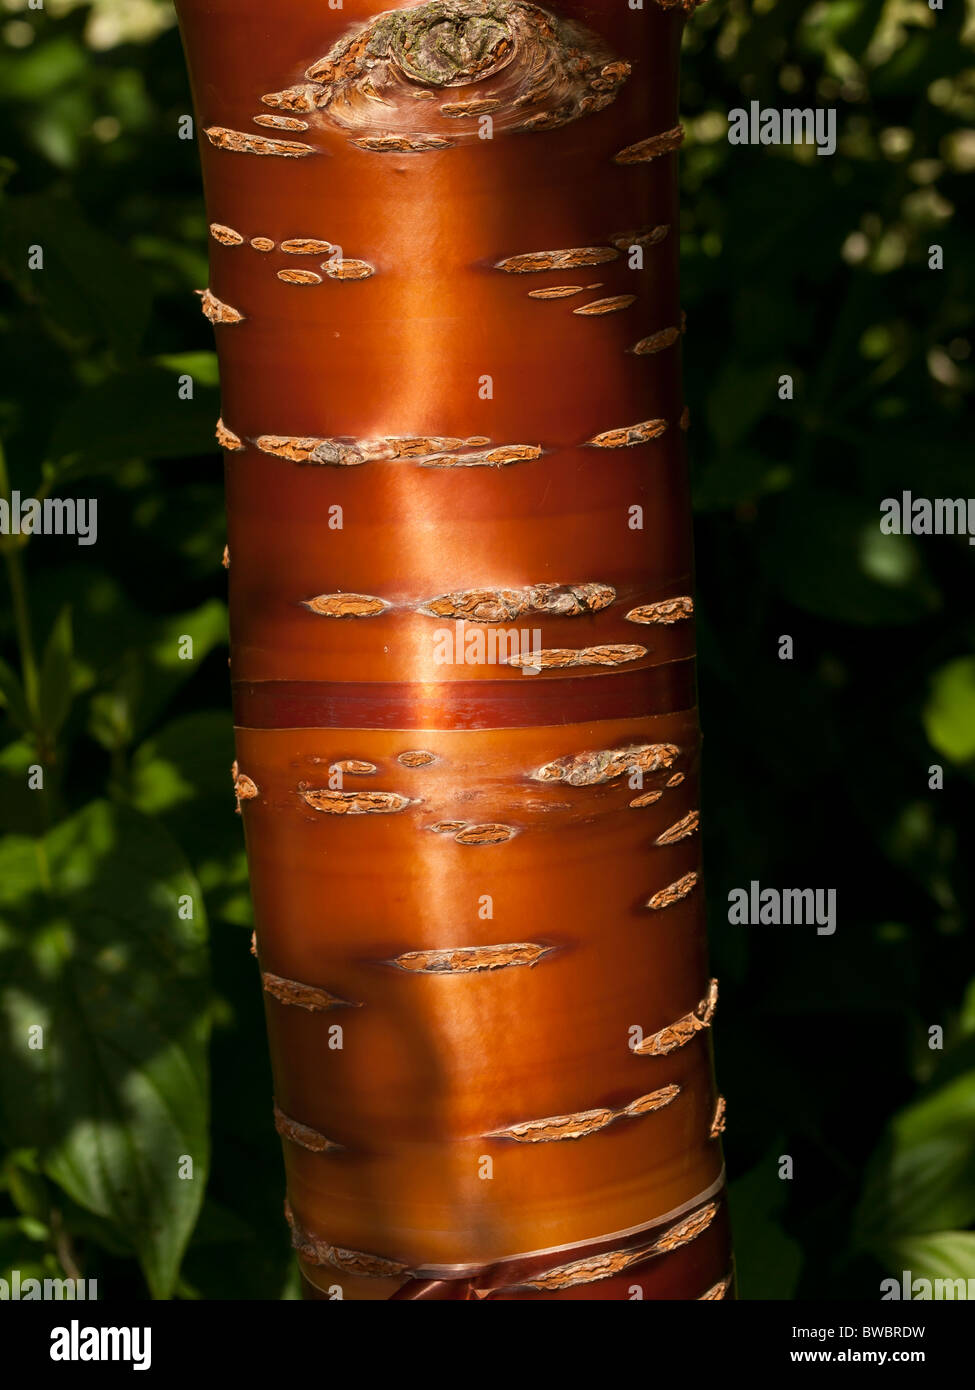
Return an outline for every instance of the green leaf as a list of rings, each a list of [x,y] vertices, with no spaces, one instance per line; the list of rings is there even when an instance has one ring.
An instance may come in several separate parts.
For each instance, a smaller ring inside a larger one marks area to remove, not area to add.
[[[25,693],[19,677],[7,663],[0,658],[0,694],[3,698],[6,713],[11,722],[22,731],[29,731],[34,726],[28,707]]]
[[[943,755],[955,763],[966,763],[975,757],[975,657],[961,657],[942,666],[932,675],[930,696],[922,711],[923,724],[930,743]]]
[[[968,1070],[901,1111],[891,1121],[886,1136],[869,1164],[856,1220],[859,1242],[881,1252],[893,1237],[910,1236],[963,1228],[975,1220],[975,1070]]]
[[[235,815],[230,770],[234,755],[231,713],[227,711],[198,711],[168,723],[136,750],[131,763],[130,796],[137,809],[158,817],[178,842],[185,846],[207,898],[208,914],[239,925],[252,926],[246,860],[240,817]]]
[[[890,1243],[884,1250],[884,1264],[894,1272],[909,1271],[912,1277],[933,1280],[965,1280],[964,1290],[960,1294],[955,1286],[947,1296],[968,1299],[967,1280],[975,1280],[975,1232],[961,1231],[945,1231],[923,1236],[901,1238]]]
[[[786,1182],[778,1177],[779,1154],[783,1148],[780,1143],[770,1151],[759,1165],[729,1185],[729,1202],[733,1229],[736,1265],[742,1299],[789,1300],[793,1295],[802,1267],[802,1252],[800,1246],[783,1229],[781,1218],[786,1199]]]
[[[60,195],[40,194],[7,199],[0,210],[0,260],[23,298],[42,312],[56,327],[76,340],[107,340],[121,356],[134,353],[140,341],[149,315],[151,296],[149,277],[119,245],[89,223],[73,201]],[[31,247],[39,247],[43,253],[43,268],[30,269],[29,254]]]
[[[212,649],[227,640],[227,618],[225,604],[213,598],[190,612],[179,614],[148,624],[144,633],[123,651],[109,688],[92,698],[90,728],[93,736],[107,749],[122,748],[150,727],[182,684],[192,676]]]
[[[170,370],[160,365],[116,373],[86,390],[65,405],[59,413],[48,448],[49,457],[56,462],[52,474],[59,482],[110,470],[121,461],[132,458],[149,459],[209,454],[214,458],[215,477],[219,471],[219,457],[213,431],[219,411],[219,393],[207,380],[194,378],[193,399],[180,399],[180,375],[194,375],[191,367]],[[208,359],[203,369],[205,378],[210,376]]]
[[[73,650],[70,606],[64,606],[51,630],[43,655],[40,673],[40,708],[41,728],[44,734],[52,738],[56,736],[66,719],[72,703],[72,656]]]
[[[81,1206],[113,1223],[135,1247],[153,1297],[167,1298],[176,1283],[181,1257],[202,1203],[208,1163],[208,985],[202,893],[179,851],[159,824],[108,802],[95,802],[39,840],[10,837],[0,845],[0,1017],[6,1040],[0,1055],[0,1108],[5,1133],[14,1144],[39,1149],[44,1172]],[[185,1158],[193,1159],[192,1178],[179,1176]],[[192,902],[192,919],[179,915]]]

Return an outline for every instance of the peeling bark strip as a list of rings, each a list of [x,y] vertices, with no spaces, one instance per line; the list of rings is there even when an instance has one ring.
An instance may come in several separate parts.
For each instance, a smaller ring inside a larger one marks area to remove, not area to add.
[[[277,271],[277,278],[287,283],[298,285],[319,285],[323,283],[322,277],[315,272],[302,268],[286,268]]]
[[[680,1094],[681,1086],[669,1085],[652,1093],[639,1097],[628,1105],[619,1109],[600,1108],[572,1114],[525,1122],[487,1133],[483,1138],[500,1138],[531,1143],[579,1139],[602,1130],[615,1121],[625,1118],[634,1118],[651,1113],[668,1105]]]
[[[225,544],[221,560],[222,567],[229,570],[230,566],[230,561],[229,546]]]
[[[215,429],[215,438],[222,449],[229,451],[240,451],[246,447],[240,438],[224,424],[223,419],[219,417]]]
[[[681,1048],[697,1034],[709,1027],[716,1009],[718,997],[718,982],[713,978],[709,984],[708,993],[689,1013],[631,1048],[634,1054],[640,1056],[664,1056]]]
[[[248,799],[253,799],[259,795],[259,789],[253,780],[248,776],[240,772],[238,762],[234,760],[231,769],[234,790],[236,801],[236,810],[239,815],[241,808],[241,802]],[[229,554],[227,567],[229,568]]]
[[[309,123],[298,118],[264,114],[258,114],[252,118],[255,123],[269,128],[299,132],[309,130]]]
[[[313,809],[320,812],[339,815],[386,814],[400,812],[412,804],[409,798],[393,792],[351,792],[326,789],[309,789],[299,788],[300,794],[303,801]]]
[[[546,300],[559,299],[574,296],[582,292],[586,286],[558,286],[528,291],[528,297],[533,299]]]
[[[411,146],[378,142],[417,139],[416,122],[437,124],[430,109],[420,107],[415,98],[435,98],[438,89],[455,89],[477,84],[477,94],[439,105],[437,116],[447,123],[491,112],[496,132],[556,129],[611,104],[630,73],[630,65],[616,58],[605,42],[581,24],[521,0],[430,0],[424,4],[383,13],[351,30],[304,73],[308,83],[263,97],[264,103],[291,110],[321,109],[329,120],[343,129],[364,133],[351,142],[366,149],[407,149]],[[458,140],[477,139],[477,131],[460,131]]]
[[[279,1134],[311,1152],[322,1153],[338,1150],[343,1147],[317,1131],[293,1119],[282,1111],[275,1102],[273,1111],[275,1127]]]
[[[443,834],[453,834],[464,829],[468,823],[462,821],[441,821],[428,828],[434,833]]]
[[[512,827],[496,823],[468,826],[460,831],[454,838],[456,843],[463,845],[480,845],[502,843],[507,841],[514,837],[517,832]]]
[[[407,1273],[407,1267],[404,1263],[391,1260],[370,1253],[355,1251],[332,1245],[303,1228],[294,1216],[290,1204],[285,1201],[285,1215],[291,1230],[293,1248],[305,1259],[314,1265],[329,1265],[344,1273],[379,1278],[393,1278]]]
[[[353,759],[346,759],[332,764],[331,770],[350,775],[373,775],[378,771],[377,766],[371,762]]]
[[[709,1131],[709,1138],[716,1139],[724,1132],[726,1124],[726,1102],[724,1096],[718,1096],[716,1102],[715,1108]]]
[[[690,417],[689,410],[686,406],[682,411],[678,421],[679,429],[686,432],[688,430]]]
[[[692,835],[699,829],[699,811],[692,811],[659,835],[654,843],[658,846],[665,846],[676,843]]]
[[[694,610],[693,599],[689,596],[680,596],[637,607],[629,611],[625,616],[627,621],[643,624],[670,625],[690,618]]]
[[[563,782],[576,787],[604,784],[632,771],[652,772],[671,767],[681,750],[674,744],[630,745],[624,748],[581,753],[551,761],[532,774],[532,780],[547,782]]]
[[[425,766],[437,761],[436,755],[426,750],[409,750],[397,755],[397,761],[405,766],[413,768]]]
[[[195,291],[201,298],[201,308],[205,316],[214,324],[235,324],[243,321],[245,316],[241,312],[217,299],[208,289]]]
[[[696,871],[691,871],[675,882],[669,885],[652,896],[645,905],[652,910],[661,910],[683,899],[694,889],[698,882],[699,876]]]
[[[376,597],[356,594],[336,593],[320,595],[308,601],[302,601],[302,606],[317,615],[332,618],[355,618],[376,616],[387,610],[390,605],[385,601]]]
[[[679,125],[669,130],[650,137],[627,147],[614,156],[613,162],[618,165],[627,165],[648,162],[658,157],[672,152],[679,148],[685,137],[684,128]]]
[[[726,1298],[732,1284],[733,1276],[729,1273],[705,1292],[698,1301],[710,1301],[721,1300]],[[660,0],[656,1],[660,4]]]
[[[467,974],[521,966],[531,967],[555,949],[534,943],[510,943],[506,944],[406,952],[386,962],[408,972],[428,974]]]
[[[616,595],[612,586],[593,582],[566,585],[545,583],[518,589],[479,589],[452,592],[432,598],[420,606],[418,611],[427,616],[488,623],[507,622],[528,613],[544,613],[556,616],[573,616],[600,611],[612,603]]]
[[[596,435],[587,441],[588,445],[601,448],[614,448],[629,447],[649,441],[660,436],[667,429],[667,422],[662,419],[653,419],[630,426],[606,431]]]
[[[334,250],[333,244],[324,240],[306,237],[288,239],[281,242],[280,249],[288,254],[302,255],[321,254],[328,254]]]
[[[677,342],[681,335],[681,330],[676,327],[668,327],[638,341],[629,351],[636,355],[651,355],[663,350]]]
[[[313,463],[341,467],[358,466],[370,461],[395,457],[395,450],[384,440],[366,441],[263,435],[254,442],[260,450],[299,463]]]
[[[503,663],[515,667],[527,669],[558,669],[593,666],[618,666],[642,659],[647,655],[647,648],[633,644],[618,644],[597,646],[581,649],[546,649],[520,656],[506,657]]]
[[[601,264],[619,259],[620,251],[613,247],[588,247],[552,251],[518,254],[496,263],[494,268],[509,273],[520,274]]]
[[[366,262],[358,259],[336,259],[323,263],[323,268],[331,279],[342,280],[361,280],[370,277],[375,274],[374,268]]]
[[[577,315],[596,316],[601,316],[628,308],[636,301],[636,296],[624,294],[592,301],[576,308],[572,312]]]
[[[242,245],[244,237],[233,229],[218,223],[211,223],[209,229],[211,236],[220,243],[226,246],[233,246]]]
[[[672,788],[681,784],[685,780],[684,773],[678,772],[668,779],[664,785],[668,788]]]
[[[205,133],[211,144],[220,149],[235,152],[259,155],[287,157],[291,158],[302,157],[316,153],[314,147],[298,141],[279,140],[216,126],[205,128]]]
[[[262,985],[265,992],[271,995],[283,1004],[296,1006],[310,1012],[324,1012],[337,1008],[357,1008],[362,1006],[333,995],[328,991],[318,987],[287,979],[265,971],[262,975]]]

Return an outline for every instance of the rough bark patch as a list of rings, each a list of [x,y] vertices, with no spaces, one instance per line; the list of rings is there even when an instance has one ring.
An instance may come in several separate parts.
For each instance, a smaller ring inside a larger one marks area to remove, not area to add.
[[[428,600],[417,610],[427,616],[460,619],[477,622],[507,622],[528,613],[544,613],[556,616],[576,616],[605,609],[615,598],[615,591],[611,586],[595,582],[565,585],[545,583],[518,589],[477,589],[447,593]]]
[[[654,226],[646,226],[629,231],[614,234],[609,238],[610,244],[625,252],[632,246],[637,246],[645,248],[658,244],[667,236],[670,230],[670,224],[661,224]]]
[[[685,779],[683,772],[678,772],[666,781],[665,786],[668,788],[672,788],[681,784]]]
[[[505,944],[406,952],[386,962],[405,971],[428,974],[467,974],[520,966],[532,966],[555,949],[534,943],[509,943]]]
[[[602,1108],[516,1124],[487,1134],[484,1138],[506,1138],[522,1142],[554,1142],[579,1139],[602,1130],[615,1121],[625,1118],[636,1118],[653,1112],[671,1103],[680,1094],[681,1086],[672,1084],[638,1098],[626,1106],[618,1109]]]
[[[319,987],[287,979],[266,971],[262,976],[262,985],[265,992],[271,995],[283,1004],[296,1006],[310,1012],[323,1012],[338,1008],[361,1007],[361,1005],[342,999]]]
[[[221,560],[222,567],[229,570],[230,566],[230,559],[229,546],[225,544]]]
[[[680,596],[633,608],[625,615],[627,621],[641,624],[670,625],[690,618],[694,610],[693,598],[689,596]]]
[[[455,842],[462,845],[481,845],[503,843],[514,837],[517,832],[512,827],[497,823],[487,823],[476,825],[468,825],[455,836]]]
[[[643,794],[631,800],[629,804],[631,808],[643,808],[656,803],[663,795],[662,790],[654,790]]]
[[[348,775],[373,775],[378,771],[377,766],[371,762],[354,759],[345,759],[332,764],[332,769]]]
[[[395,448],[385,440],[351,440],[263,435],[255,441],[258,448],[265,452],[299,463],[314,463],[332,466],[358,466],[367,462],[395,457]]]
[[[356,618],[378,616],[391,606],[383,599],[366,595],[342,593],[320,595],[308,601],[302,601],[302,606],[320,616],[332,618]]]
[[[653,910],[661,910],[685,898],[696,886],[700,875],[695,871],[691,871],[655,894],[648,901],[646,906]]]
[[[699,812],[695,810],[690,812],[659,835],[654,843],[658,846],[665,846],[676,843],[692,835],[699,829]]]
[[[566,285],[528,291],[528,297],[541,300],[554,300],[574,296],[582,292],[587,287]]]
[[[580,306],[572,310],[575,315],[596,316],[601,316],[628,308],[636,301],[636,296],[624,294],[596,300]]]
[[[668,327],[639,340],[629,351],[636,355],[652,355],[673,345],[680,338],[680,330],[676,327]]]
[[[309,130],[309,123],[298,118],[266,114],[259,114],[252,118],[255,123],[268,128],[298,132]]]
[[[312,112],[317,109],[321,88],[313,84],[300,84],[281,91],[264,94],[261,98],[262,103],[270,107],[284,110]]]
[[[211,236],[222,245],[229,246],[237,246],[243,244],[244,238],[238,231],[219,223],[211,223],[209,229]]]
[[[375,268],[366,262],[358,259],[339,259],[326,261],[322,267],[330,279],[341,280],[361,280],[370,277],[375,274]]]
[[[215,438],[222,449],[229,451],[240,451],[246,447],[240,438],[224,424],[223,418],[219,418],[215,428]]]
[[[559,269],[569,269],[581,266],[601,264],[616,260],[620,255],[620,251],[614,247],[583,247],[560,250],[524,253],[503,259],[495,264],[495,268],[505,272],[518,274]]]
[[[323,813],[339,815],[388,814],[399,812],[407,808],[411,803],[409,798],[395,792],[340,791],[329,789],[307,789],[300,789],[301,798],[313,809]]]
[[[311,1152],[322,1153],[338,1150],[344,1147],[326,1138],[326,1136],[286,1115],[275,1102],[273,1111],[275,1127],[280,1135]]]
[[[399,152],[406,153],[448,149],[454,143],[445,137],[429,133],[411,135],[387,133],[379,135],[360,137],[350,142],[362,150],[377,152]]]
[[[724,1132],[726,1124],[726,1102],[724,1097],[719,1095],[716,1100],[715,1108],[709,1131],[709,1138],[716,1139]]]
[[[436,454],[419,460],[421,466],[442,468],[455,467],[505,466],[517,462],[539,458],[543,452],[541,446],[529,445],[508,445],[495,448],[487,451],[468,454]]]
[[[663,1254],[686,1245],[703,1233],[713,1223],[719,1208],[718,1202],[710,1202],[669,1228],[652,1246],[652,1254]]]
[[[709,1027],[716,1009],[718,997],[718,981],[712,978],[706,995],[690,1012],[633,1047],[632,1052],[639,1056],[664,1056],[681,1048],[697,1034]]]
[[[632,771],[653,772],[670,767],[681,751],[675,744],[659,744],[633,745],[621,748],[580,753],[551,761],[531,774],[533,780],[545,782],[563,782],[576,787],[600,785]]]
[[[285,268],[276,272],[278,278],[286,283],[298,285],[320,285],[323,281],[322,277],[315,272],[304,268]]]
[[[443,834],[454,834],[466,828],[467,822],[454,820],[455,821],[447,820],[438,822],[428,828],[434,833]]]
[[[721,1300],[726,1298],[732,1284],[733,1276],[729,1273],[705,1292],[698,1301],[710,1301]],[[660,0],[656,1],[660,4]]]
[[[245,316],[237,309],[221,301],[214,296],[209,289],[195,291],[201,297],[201,309],[205,316],[214,324],[234,324],[242,322]]]
[[[315,238],[303,237],[287,239],[281,242],[280,249],[288,254],[304,255],[319,254],[327,254],[334,249],[333,244],[327,241]]]
[[[251,239],[250,246],[254,249],[262,253],[268,253],[274,249],[275,244],[272,239],[265,237],[258,236]]]
[[[298,1223],[287,1200],[285,1206],[285,1215],[291,1230],[293,1248],[308,1262],[317,1265],[329,1265],[347,1274],[381,1278],[393,1278],[406,1273],[408,1268],[405,1264],[366,1252],[354,1251],[335,1246],[308,1231]]]
[[[232,763],[231,770],[234,790],[236,801],[236,812],[240,814],[242,801],[255,798],[259,795],[259,790],[255,782],[248,776],[240,772],[237,760]]]
[[[505,664],[515,667],[529,669],[560,669],[574,667],[601,666],[608,667],[617,666],[641,659],[647,655],[647,648],[635,644],[598,645],[581,649],[544,649],[532,654],[505,658]]]
[[[439,108],[440,114],[447,118],[471,118],[490,113],[502,105],[500,98],[490,98],[477,99],[473,98],[465,101],[444,103]]]
[[[316,153],[314,147],[299,141],[277,140],[250,133],[214,126],[205,129],[205,133],[211,144],[220,149],[239,153],[292,158],[302,157]]]
[[[398,755],[397,761],[405,766],[413,768],[425,766],[437,761],[436,755],[426,750],[408,750]]]
[[[588,445],[601,448],[621,448],[642,444],[660,436],[667,429],[667,422],[662,419],[652,419],[629,426],[602,432],[586,441]]]
[[[667,131],[649,137],[625,148],[613,157],[613,162],[618,165],[628,165],[646,162],[677,150],[685,138],[684,128],[679,125]]]

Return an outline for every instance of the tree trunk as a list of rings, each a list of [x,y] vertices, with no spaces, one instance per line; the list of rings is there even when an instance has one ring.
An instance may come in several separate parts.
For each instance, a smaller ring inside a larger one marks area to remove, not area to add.
[[[730,1257],[709,1031],[717,989],[708,979],[698,828],[699,737],[694,695],[690,520],[681,383],[676,163],[678,55],[686,0],[534,6],[521,0],[442,0],[386,11],[374,0],[176,0],[195,94],[211,240],[211,281],[202,306],[215,325],[222,380],[238,800],[244,819],[293,1238],[311,1298],[716,1299],[731,1293]]]

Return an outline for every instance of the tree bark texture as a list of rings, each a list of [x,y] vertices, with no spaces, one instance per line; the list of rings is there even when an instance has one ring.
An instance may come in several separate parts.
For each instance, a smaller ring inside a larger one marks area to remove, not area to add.
[[[517,0],[441,0],[387,11],[373,0],[176,0],[196,103],[211,244],[211,277],[201,305],[215,327],[222,380],[237,790],[246,835],[292,1235],[311,1298],[541,1300],[729,1297],[733,1291],[710,1030],[718,994],[708,975],[700,868],[691,547],[678,287],[677,79],[684,6],[659,0],[534,5]]]

